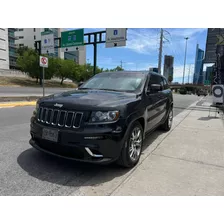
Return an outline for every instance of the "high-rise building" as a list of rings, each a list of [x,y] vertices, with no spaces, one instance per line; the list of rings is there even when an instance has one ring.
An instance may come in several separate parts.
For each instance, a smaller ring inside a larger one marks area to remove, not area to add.
[[[195,61],[194,72],[193,83],[196,84],[203,84],[204,80],[203,71],[203,64],[204,52],[201,48],[200,50],[198,43],[196,46],[196,52]]]
[[[214,66],[208,66],[210,67],[206,67],[205,78],[203,79],[211,81],[212,77],[213,69],[214,71]]]
[[[8,37],[8,29],[6,28],[0,28],[0,69],[9,69],[9,54]]]
[[[163,75],[168,81],[169,76],[172,76],[173,79],[173,72],[174,68],[173,70],[174,61],[174,57],[169,55],[165,55],[164,60],[164,66]]]
[[[9,55],[9,68],[12,69],[16,69],[17,66],[16,65],[17,56],[16,51],[15,39],[16,40],[15,34],[16,28],[8,28],[8,39]]]

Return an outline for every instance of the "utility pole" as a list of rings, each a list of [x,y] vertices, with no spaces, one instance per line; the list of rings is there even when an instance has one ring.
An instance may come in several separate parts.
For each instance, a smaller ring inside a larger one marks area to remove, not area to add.
[[[187,37],[185,37],[186,43],[185,48],[185,52],[184,63],[183,76],[182,84],[184,84],[185,68],[186,62],[187,46],[187,42],[189,38]]]
[[[162,59],[162,55],[163,41],[163,30],[161,27],[160,34],[160,42],[159,53],[158,68],[158,73],[161,74],[161,69]]]
[[[123,63],[121,59],[120,63],[121,61],[121,70],[123,68],[122,63]]]
[[[189,80],[191,68],[191,65],[189,65],[189,69],[188,78],[188,83],[189,85]]]

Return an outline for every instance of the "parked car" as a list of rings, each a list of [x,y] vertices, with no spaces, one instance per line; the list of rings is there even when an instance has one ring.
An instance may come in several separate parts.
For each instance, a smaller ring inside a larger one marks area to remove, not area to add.
[[[199,96],[203,95],[201,96],[207,96],[208,95],[208,91],[203,89],[200,89],[197,93],[198,97]]]
[[[115,162],[125,167],[133,167],[138,163],[142,151],[143,141],[146,137],[146,134],[150,133],[160,126],[165,132],[171,129],[173,117],[173,96],[166,79],[158,74],[153,72],[122,72],[108,72],[97,74],[80,86],[75,90],[43,97],[37,102],[35,110],[31,119],[30,133],[31,135],[30,144],[35,148],[41,151],[57,156],[85,162],[107,164]]]

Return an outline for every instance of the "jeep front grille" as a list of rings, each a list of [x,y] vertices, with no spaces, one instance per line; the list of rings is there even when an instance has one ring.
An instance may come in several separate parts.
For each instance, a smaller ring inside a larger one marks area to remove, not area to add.
[[[46,108],[47,107],[40,107],[37,114],[37,118],[40,123],[44,123],[49,125],[62,127],[71,128],[78,128],[80,127],[83,116],[83,113],[81,112],[77,112],[62,110]]]

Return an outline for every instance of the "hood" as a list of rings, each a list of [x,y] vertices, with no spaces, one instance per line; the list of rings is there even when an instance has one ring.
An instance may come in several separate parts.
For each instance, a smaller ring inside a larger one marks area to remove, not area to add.
[[[40,101],[40,103],[45,105],[46,106],[52,107],[56,104],[60,107],[61,105],[61,108],[68,109],[72,106],[80,110],[86,110],[95,108],[99,109],[100,108],[104,109],[105,108],[114,108],[121,107],[126,104],[130,102],[136,101],[137,96],[135,93],[119,92],[112,91],[98,90],[73,90],[75,91],[70,91],[51,95],[43,98]]]

